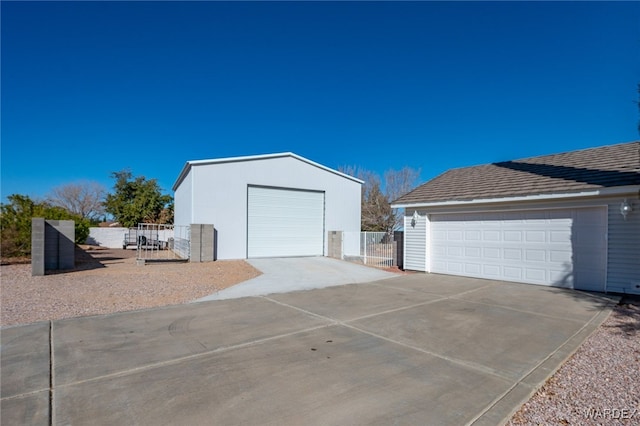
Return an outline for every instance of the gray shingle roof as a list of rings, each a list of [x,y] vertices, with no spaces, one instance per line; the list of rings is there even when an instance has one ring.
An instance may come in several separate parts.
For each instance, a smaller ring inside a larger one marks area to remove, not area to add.
[[[393,204],[409,204],[451,201],[462,201],[573,192],[577,191],[631,185],[640,185],[640,141],[633,142],[503,162],[449,170],[424,184],[396,200]]]

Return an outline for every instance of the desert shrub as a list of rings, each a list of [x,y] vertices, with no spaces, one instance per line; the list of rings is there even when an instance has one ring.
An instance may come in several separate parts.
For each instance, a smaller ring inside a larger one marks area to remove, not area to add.
[[[75,243],[84,243],[88,237],[90,224],[88,220],[72,214],[63,208],[53,206],[46,202],[37,202],[25,195],[14,194],[7,197],[9,203],[0,205],[0,229],[1,251],[2,257],[22,257],[31,255],[31,218],[40,217],[50,220],[75,220]]]

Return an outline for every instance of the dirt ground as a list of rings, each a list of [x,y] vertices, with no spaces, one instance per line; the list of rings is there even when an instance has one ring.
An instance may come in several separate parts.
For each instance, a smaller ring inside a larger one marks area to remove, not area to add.
[[[100,249],[84,246],[76,250],[76,266],[75,270],[48,274],[44,276],[31,277],[31,264],[21,263],[0,266],[0,325],[4,326],[75,317],[141,309],[188,302],[211,294],[260,275],[260,272],[243,260],[223,260],[201,263],[180,263],[158,262],[136,265],[136,250]]]

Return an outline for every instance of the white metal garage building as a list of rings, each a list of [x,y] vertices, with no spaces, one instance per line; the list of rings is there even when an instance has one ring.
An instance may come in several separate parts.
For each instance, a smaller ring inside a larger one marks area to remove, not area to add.
[[[640,141],[559,154],[450,170],[395,201],[393,206],[405,208],[404,268],[421,271],[597,291],[640,294]]]
[[[322,256],[327,254],[326,231],[360,231],[360,205],[362,181],[304,158],[292,153],[275,154],[204,160],[187,162],[174,185],[175,197],[175,225],[182,226],[199,223],[213,224],[216,230],[217,259],[236,259],[266,257],[311,256]]]

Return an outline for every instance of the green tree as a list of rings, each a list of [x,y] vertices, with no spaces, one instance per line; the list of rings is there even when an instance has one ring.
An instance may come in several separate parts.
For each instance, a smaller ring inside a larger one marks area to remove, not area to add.
[[[40,217],[51,220],[75,220],[75,243],[84,243],[88,237],[90,224],[88,220],[73,214],[61,207],[54,206],[47,202],[39,202],[32,200],[29,196],[14,194],[7,197],[9,203],[0,205],[0,234],[2,257],[9,257],[29,256],[31,252],[31,218]]]
[[[162,193],[156,179],[147,179],[143,176],[134,177],[129,170],[122,170],[111,174],[115,181],[113,194],[107,194],[104,205],[106,212],[110,214],[124,227],[133,227],[141,223],[173,223],[172,197]]]

